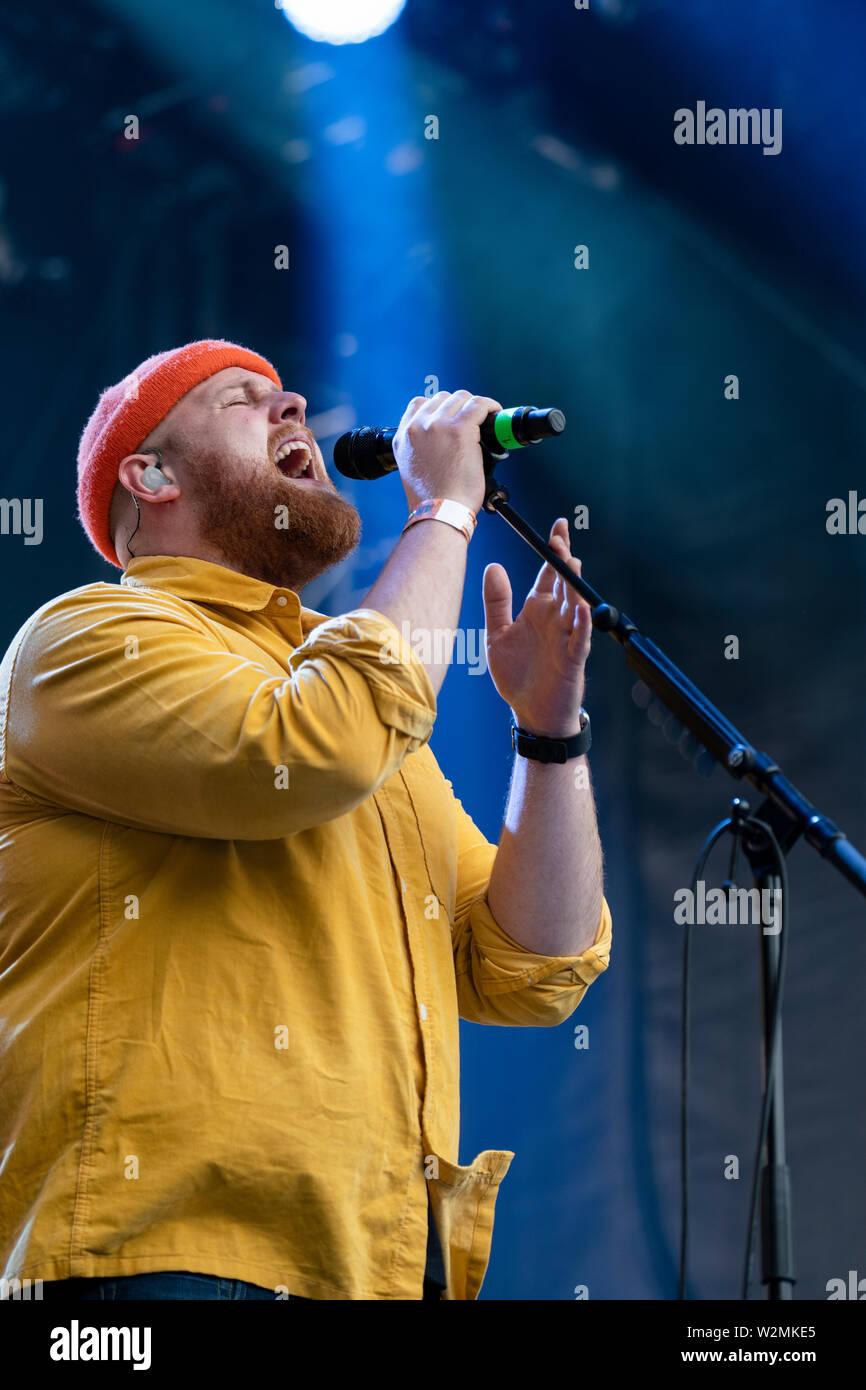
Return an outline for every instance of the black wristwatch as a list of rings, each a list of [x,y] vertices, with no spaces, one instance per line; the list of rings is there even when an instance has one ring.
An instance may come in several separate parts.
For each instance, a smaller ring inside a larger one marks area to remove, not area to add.
[[[585,754],[591,745],[590,717],[584,708],[580,708],[581,728],[579,733],[566,739],[532,735],[513,723],[511,731],[512,746],[516,753],[524,757],[544,763],[564,763],[570,759]]]

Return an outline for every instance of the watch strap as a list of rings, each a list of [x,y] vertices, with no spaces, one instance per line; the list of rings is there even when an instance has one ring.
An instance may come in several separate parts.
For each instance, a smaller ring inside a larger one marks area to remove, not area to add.
[[[585,710],[581,710],[582,726],[579,733],[564,739],[533,735],[513,723],[511,728],[512,747],[518,755],[543,763],[562,763],[587,753],[591,745],[591,733],[589,716]]]

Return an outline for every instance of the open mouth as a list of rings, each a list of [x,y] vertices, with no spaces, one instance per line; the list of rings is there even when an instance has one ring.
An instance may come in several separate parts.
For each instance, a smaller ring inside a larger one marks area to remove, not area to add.
[[[315,478],[312,453],[308,445],[302,439],[295,439],[285,442],[278,450],[275,457],[275,464],[284,476],[295,480],[303,478]]]

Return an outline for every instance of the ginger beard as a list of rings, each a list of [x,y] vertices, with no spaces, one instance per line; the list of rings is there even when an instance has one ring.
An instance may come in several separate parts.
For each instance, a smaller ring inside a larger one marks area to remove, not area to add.
[[[297,591],[350,554],[356,548],[361,532],[361,517],[353,505],[341,497],[328,479],[322,487],[286,478],[274,464],[265,469],[259,460],[247,462],[248,471],[214,467],[212,451],[191,454],[184,448],[184,463],[195,490],[195,514],[200,537],[221,553],[227,566],[264,582]],[[317,472],[325,473],[319,462]]]

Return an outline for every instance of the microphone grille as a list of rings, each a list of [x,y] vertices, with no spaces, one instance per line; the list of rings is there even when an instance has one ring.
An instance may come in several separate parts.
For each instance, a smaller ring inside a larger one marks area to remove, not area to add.
[[[371,445],[375,445],[375,432],[371,427],[367,426],[346,433],[339,437],[334,446],[333,454],[335,466],[342,475],[357,480],[366,479],[368,475],[363,467],[365,460],[370,459]]]
[[[392,456],[388,458],[386,441],[395,434],[397,430],[383,430],[368,426],[364,426],[341,436],[334,445],[334,461],[337,468],[343,475],[355,480],[374,480],[395,469],[397,465]]]

